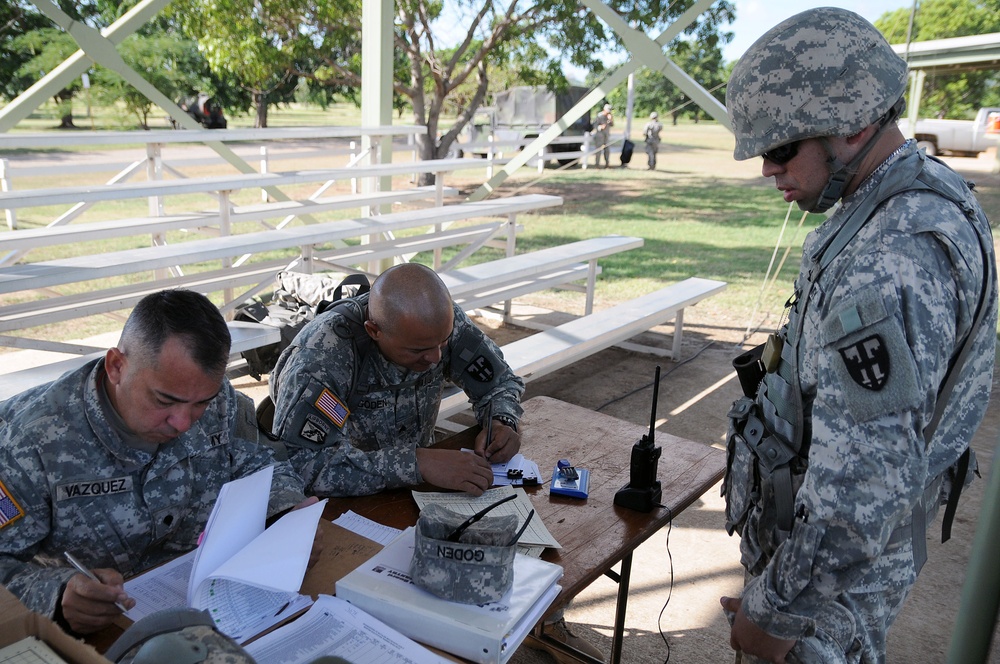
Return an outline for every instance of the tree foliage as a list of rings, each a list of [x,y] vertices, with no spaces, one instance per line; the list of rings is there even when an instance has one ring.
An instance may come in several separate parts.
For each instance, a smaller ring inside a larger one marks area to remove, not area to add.
[[[962,73],[928,75],[925,81],[921,101],[921,115],[962,119],[972,119],[980,107],[1000,104],[1000,78],[995,71],[967,71]],[[923,0],[919,5],[913,21],[911,42],[915,42],[1000,32],[1000,0]],[[874,24],[893,45],[906,43],[910,22],[910,9],[904,8],[883,14]]]
[[[732,32],[718,32],[704,37],[697,33],[691,37],[675,40],[668,48],[668,55],[676,64],[714,96],[721,104],[725,102],[725,83],[728,79],[721,48],[732,40]],[[693,117],[698,122],[702,113],[701,109],[660,71],[647,68],[638,70],[634,78],[634,110],[636,117],[644,117],[655,110],[663,122],[669,117],[675,125],[681,116]],[[617,89],[607,96],[615,108],[624,108],[627,102],[627,90]]]
[[[393,36],[394,107],[411,109],[413,123],[427,127],[417,141],[423,159],[444,156],[479,106],[488,101],[490,92],[521,84],[544,85],[559,91],[569,84],[563,72],[564,61],[600,76],[606,71],[608,54],[623,50],[619,38],[583,5],[556,0],[498,3],[487,0],[396,0]],[[358,103],[361,85],[362,0],[175,0],[166,12],[121,46],[124,59],[168,94],[201,89],[230,109],[250,99],[257,110],[257,126],[266,126],[268,105],[293,100],[296,86],[305,82],[309,99],[324,104],[338,96]],[[733,3],[722,0],[702,15],[670,49],[686,66],[699,67],[695,75],[706,87],[715,84],[721,60],[718,50],[721,26],[734,18]],[[610,0],[607,4],[633,27],[654,35],[687,9],[696,0]],[[58,0],[61,5],[72,6],[75,16],[95,27],[108,26],[138,0]],[[150,108],[113,75],[96,76],[106,95],[122,100],[143,125]],[[0,19],[30,6],[26,0],[12,0],[14,4],[0,11]],[[22,57],[16,72],[37,56]],[[191,54],[189,43],[197,43],[199,59]],[[666,89],[654,92],[666,99]],[[457,117],[450,126],[443,119]]]

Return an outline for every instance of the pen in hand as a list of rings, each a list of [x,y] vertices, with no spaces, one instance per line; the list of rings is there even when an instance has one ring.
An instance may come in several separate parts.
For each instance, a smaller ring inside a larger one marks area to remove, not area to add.
[[[98,583],[103,583],[94,573],[87,568],[69,552],[65,550],[64,555],[65,557],[71,565],[88,578]],[[115,605],[122,613],[126,613],[128,610],[120,602],[116,601]]]

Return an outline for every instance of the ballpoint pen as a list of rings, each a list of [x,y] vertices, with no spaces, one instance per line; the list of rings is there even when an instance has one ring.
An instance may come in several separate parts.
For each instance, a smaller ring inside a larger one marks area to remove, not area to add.
[[[490,401],[487,407],[485,430],[486,431],[484,447],[484,456],[488,461],[490,456],[488,450],[492,436],[492,401]]]
[[[65,557],[71,565],[88,578],[98,583],[103,583],[94,573],[87,568],[69,552],[65,550],[64,555]],[[124,613],[128,611],[120,602],[116,601],[115,603],[116,607]]]

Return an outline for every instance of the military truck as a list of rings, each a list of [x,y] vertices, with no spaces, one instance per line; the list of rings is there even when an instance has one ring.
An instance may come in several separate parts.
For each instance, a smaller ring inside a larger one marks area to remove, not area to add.
[[[554,92],[544,87],[519,86],[494,94],[492,106],[478,108],[459,143],[459,149],[485,158],[489,149],[488,139],[492,135],[498,152],[509,151],[512,145],[523,145],[539,135],[553,124],[580,100],[588,92],[588,88],[572,85],[563,92]],[[555,142],[548,147],[549,152],[564,152],[571,153],[581,151],[584,135],[592,129],[589,110],[560,135],[564,137],[580,137],[580,141]]]

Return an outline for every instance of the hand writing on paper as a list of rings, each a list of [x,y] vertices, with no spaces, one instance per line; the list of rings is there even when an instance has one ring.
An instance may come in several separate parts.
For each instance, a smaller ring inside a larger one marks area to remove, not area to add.
[[[81,634],[92,633],[110,625],[122,613],[116,603],[121,604],[126,610],[134,607],[135,601],[126,594],[123,587],[124,579],[117,570],[103,568],[92,570],[96,580],[79,573],[70,578],[62,594],[61,605],[63,617],[72,630]]]
[[[418,469],[423,480],[438,487],[463,491],[479,497],[492,483],[493,475],[491,465],[479,454],[464,453],[460,451],[425,448],[418,448],[416,452]]]
[[[514,429],[503,424],[497,420],[492,420],[490,425],[478,434],[475,441],[475,450],[478,455],[482,456],[491,463],[504,463],[508,461],[519,452],[521,441],[520,434]]]

